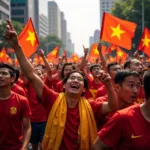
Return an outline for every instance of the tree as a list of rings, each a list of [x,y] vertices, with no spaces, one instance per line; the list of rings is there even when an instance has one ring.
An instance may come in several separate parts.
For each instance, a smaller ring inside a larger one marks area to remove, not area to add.
[[[133,39],[133,51],[131,51],[132,53],[133,54],[136,49],[137,49],[139,41],[141,37],[142,31],[142,1],[144,1],[144,9],[145,19],[144,17],[145,22],[145,26],[149,28],[150,30],[150,16],[147,14],[150,14],[150,10],[149,8],[150,4],[150,0],[120,0],[115,2],[111,12],[113,12],[111,13],[117,17],[122,18],[122,19],[134,22],[137,24],[137,27],[134,38]]]
[[[47,54],[53,50],[58,44],[59,47],[63,47],[63,44],[61,40],[56,36],[53,36],[49,35],[45,38],[41,37],[39,39],[40,44],[39,48],[43,49],[45,52]]]
[[[4,47],[6,48],[10,46],[6,43],[8,42],[5,42],[3,35],[5,31],[6,26],[6,22],[4,20],[2,23],[1,21],[0,28],[0,34],[1,32],[0,37],[0,50],[3,46]],[[23,28],[23,25],[21,23],[14,21],[12,21],[14,27],[18,35],[19,35]]]

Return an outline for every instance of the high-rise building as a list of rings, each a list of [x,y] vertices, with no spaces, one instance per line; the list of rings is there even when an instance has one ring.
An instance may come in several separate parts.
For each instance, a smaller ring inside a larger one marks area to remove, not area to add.
[[[89,47],[91,47],[91,46],[94,42],[94,38],[95,37],[91,36],[89,38]]]
[[[41,14],[39,16],[39,36],[44,37],[48,36],[48,19],[45,15]]]
[[[10,0],[0,0],[0,21],[10,19]]]
[[[100,39],[100,31],[99,30],[95,30],[94,35],[94,43],[98,43]]]
[[[38,35],[39,31],[39,0],[11,0],[11,19],[19,22],[23,24],[26,24],[29,18],[31,17],[35,28]]]
[[[112,6],[113,8],[114,1],[117,1],[115,0],[100,0],[100,26],[101,26],[103,14],[103,12],[107,12],[110,13],[111,11]]]
[[[62,11],[61,13],[61,39],[63,43],[64,47],[62,48],[66,49],[67,45],[67,25],[66,21],[64,17],[64,13]]]
[[[48,1],[48,29],[49,35],[54,35],[60,38],[61,40],[61,13],[58,6],[56,2],[52,1]]]

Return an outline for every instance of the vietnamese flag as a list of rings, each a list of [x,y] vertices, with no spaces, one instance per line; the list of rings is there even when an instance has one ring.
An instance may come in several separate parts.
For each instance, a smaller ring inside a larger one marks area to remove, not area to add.
[[[9,64],[13,64],[13,62],[12,58],[7,55],[6,54],[7,60],[8,65]]]
[[[116,58],[115,58],[110,55],[107,60],[107,64],[112,62],[116,62]]]
[[[106,13],[104,12],[103,16],[102,27],[101,32],[100,39],[104,41],[109,42],[116,45],[120,46],[129,50],[131,49],[132,45],[132,38],[134,37],[134,33],[137,25],[135,23],[126,21],[127,20],[123,20],[111,15],[112,14]]]
[[[147,29],[149,28],[144,28],[144,31],[141,38],[139,46],[138,45],[138,50],[140,50],[144,52],[144,53],[150,57],[150,30]]]
[[[77,54],[73,53],[72,56],[72,62],[76,62],[76,63],[80,61],[80,59]]]
[[[116,50],[117,46],[113,44],[112,44],[107,48],[106,52],[109,54],[113,51]]]
[[[124,63],[127,59],[128,55],[120,48],[117,46],[116,54],[116,58],[118,62],[120,58],[121,60],[121,64],[125,64]]]
[[[6,52],[4,48],[3,47],[0,53],[0,62],[7,63],[7,56]]]
[[[18,38],[20,44],[23,50],[26,57],[29,58],[36,50],[39,44],[38,38],[36,34],[36,32],[33,25],[33,24],[31,17],[20,34]]]
[[[95,43],[93,44],[92,45],[89,56],[88,57],[88,61],[90,62],[94,62],[95,60],[100,58],[99,52],[97,48],[98,46],[99,45]],[[107,54],[106,50],[106,46],[102,46],[101,49],[102,47],[102,54],[105,55]]]
[[[54,62],[58,57],[59,47],[57,46],[56,45],[55,49],[54,49],[47,55],[47,59],[51,62]]]

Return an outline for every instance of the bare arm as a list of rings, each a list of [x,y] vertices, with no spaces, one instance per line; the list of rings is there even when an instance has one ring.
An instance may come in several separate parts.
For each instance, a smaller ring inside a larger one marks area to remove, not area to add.
[[[52,71],[48,61],[47,60],[44,54],[44,52],[41,48],[39,51],[39,54],[43,60],[46,67],[47,73],[47,78],[50,82],[52,79]]]
[[[104,70],[107,71],[107,64],[105,58],[102,53],[101,43],[99,43],[97,48],[99,52],[100,57],[102,65]]]
[[[13,26],[9,20],[8,19],[7,23],[5,35],[4,34],[5,39],[8,43],[15,51],[16,55],[22,70],[29,81],[32,85],[35,90],[38,97],[41,98],[42,96],[42,95],[44,84],[42,81],[36,74],[33,67],[29,61],[25,56],[21,47],[19,44],[18,37],[16,32]]]
[[[110,75],[107,73],[102,72],[99,78],[105,85],[107,91],[108,97],[108,102],[104,102],[102,108],[102,113],[104,114],[117,110],[119,107],[118,99],[116,93],[114,89]]]
[[[31,132],[31,128],[30,119],[28,118],[23,118],[23,143],[22,150],[27,150],[28,145],[30,140]]]
[[[92,150],[107,150],[108,148],[108,146],[103,143],[99,137],[96,138],[98,139],[96,139],[92,148]]]

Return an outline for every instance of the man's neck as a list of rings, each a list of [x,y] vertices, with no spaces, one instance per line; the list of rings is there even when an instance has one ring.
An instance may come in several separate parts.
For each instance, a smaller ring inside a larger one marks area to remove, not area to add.
[[[9,98],[11,95],[11,89],[9,88],[0,88],[0,100],[4,100]]]
[[[66,94],[66,98],[67,104],[69,108],[75,108],[79,102],[80,98],[80,96],[78,96]]]
[[[119,99],[119,110],[129,107],[129,106],[133,104],[129,104]]]

